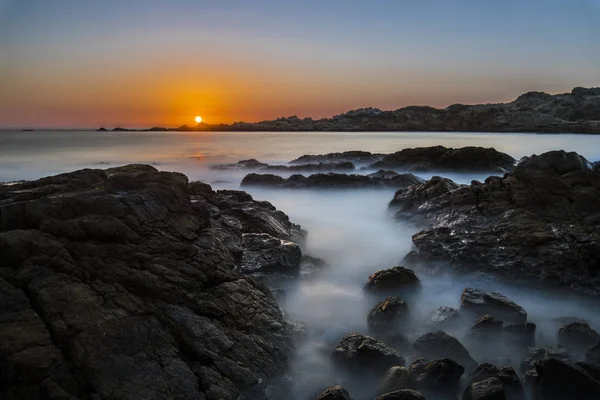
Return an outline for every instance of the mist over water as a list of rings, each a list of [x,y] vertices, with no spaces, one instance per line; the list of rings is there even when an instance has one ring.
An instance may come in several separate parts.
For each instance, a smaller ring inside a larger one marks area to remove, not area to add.
[[[0,132],[0,181],[30,179],[83,168],[105,168],[131,163],[151,163],[159,169],[184,172],[192,180],[201,180],[212,184],[215,189],[239,189],[240,180],[250,171],[213,170],[210,165],[252,158],[272,164],[285,163],[301,155],[356,150],[388,153],[411,147],[442,145],[450,147],[473,146],[494,147],[516,158],[555,149],[576,151],[592,161],[600,160],[600,136],[498,134],[421,133],[271,133],[41,132]],[[300,344],[294,357],[291,371],[295,398],[299,400],[310,398],[326,387],[343,383],[355,400],[374,392],[364,381],[344,379],[330,364],[330,353],[343,335],[352,331],[368,334],[367,314],[376,301],[364,294],[362,287],[373,272],[399,265],[412,246],[411,236],[420,229],[412,224],[394,220],[386,208],[395,190],[286,190],[245,188],[256,200],[268,200],[308,231],[303,253],[327,260],[327,266],[316,275],[304,278],[288,288],[281,306],[290,319],[308,324],[309,338]],[[419,294],[406,300],[410,311],[410,322],[403,332],[412,341],[429,330],[421,323],[429,313],[439,306],[459,307],[460,295],[465,286],[497,291],[512,299],[527,311],[529,321],[537,324],[536,340],[538,345],[555,344],[559,323],[553,319],[565,316],[587,319],[593,328],[600,329],[600,316],[596,304],[578,296],[539,289],[499,280],[483,273],[455,274],[450,271],[433,275],[421,270],[415,270],[424,287]],[[518,371],[521,358],[513,356],[511,349],[498,344],[477,347],[466,338],[471,321],[446,332],[460,339],[477,362],[488,361],[500,366],[511,365]],[[438,173],[461,183],[485,179],[488,174]],[[417,174],[426,179],[435,174]],[[410,361],[413,355],[408,353],[404,356]]]

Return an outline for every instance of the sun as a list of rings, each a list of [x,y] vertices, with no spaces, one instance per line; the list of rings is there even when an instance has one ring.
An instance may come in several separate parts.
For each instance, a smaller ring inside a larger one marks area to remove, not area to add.
[[[196,116],[195,118],[195,122],[197,123],[201,123],[202,121],[202,117],[200,116]]]

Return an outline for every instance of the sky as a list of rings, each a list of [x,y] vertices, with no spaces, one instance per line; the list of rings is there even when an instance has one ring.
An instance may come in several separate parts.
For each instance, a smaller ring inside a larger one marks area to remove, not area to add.
[[[168,0],[0,0],[0,127],[60,128],[135,127],[193,125],[195,115],[201,115],[206,123],[230,123],[236,121],[257,121],[292,115],[317,118],[328,117],[352,109],[371,106],[388,110],[414,104],[444,107],[456,103],[509,102],[525,91],[567,92],[576,86],[600,86],[600,0],[522,0],[518,1],[444,0],[343,0]]]

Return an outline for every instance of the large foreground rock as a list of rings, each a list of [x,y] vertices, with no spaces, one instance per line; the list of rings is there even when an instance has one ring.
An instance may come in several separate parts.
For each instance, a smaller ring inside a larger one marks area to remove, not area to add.
[[[377,397],[376,400],[425,400],[425,396],[418,392],[414,390],[408,389],[399,390],[383,394]]]
[[[463,400],[507,400],[505,390],[501,380],[495,377],[492,377],[487,379],[470,385],[466,390],[463,396]]]
[[[241,183],[241,186],[257,186],[261,187],[298,189],[302,188],[329,189],[356,188],[372,188],[389,187],[397,189],[406,188],[423,180],[411,174],[379,175],[372,176],[352,174],[330,173],[319,173],[306,176],[299,174],[292,175],[288,178],[284,178],[277,175],[252,173],[245,176]]]
[[[352,400],[347,390],[346,390],[341,386],[338,385],[327,389],[317,396],[316,400]]]
[[[483,183],[474,181],[469,185],[457,185],[438,178],[397,193],[393,202],[399,218],[416,217],[430,228],[413,235],[413,241],[417,250],[406,260],[423,266],[446,265],[461,271],[484,271],[503,276],[515,282],[522,281],[551,284],[595,295],[600,295],[600,225],[600,173],[593,170],[587,160],[573,152],[553,151],[522,160],[514,170],[502,177],[490,176]]]
[[[346,335],[342,338],[332,353],[332,360],[338,366],[351,372],[359,373],[376,374],[381,373],[393,366],[404,366],[406,362],[403,356],[397,351],[383,343],[371,337],[354,332]]]
[[[287,217],[268,203],[254,201],[248,194],[235,191],[213,192],[207,184],[188,184],[187,178],[180,173],[160,172],[151,166],[132,165],[108,170],[84,170],[0,188],[0,396],[3,400],[34,399],[172,399],[267,398],[267,391],[277,398],[286,397],[273,385],[286,370],[292,347],[290,333],[272,296],[264,286],[235,272],[244,251],[243,233],[264,232],[279,238],[290,238],[298,233]]]
[[[387,155],[380,160],[371,165],[372,168],[400,168],[415,171],[442,171],[446,170],[459,171],[481,171],[488,172],[505,171],[511,169],[516,161],[510,156],[504,153],[499,152],[492,148],[475,147],[451,148],[447,148],[443,146],[435,146],[431,147],[425,147],[405,149],[392,154]]]
[[[544,400],[568,400],[572,399],[585,400],[592,400],[600,398],[600,367],[584,363],[579,363],[567,362],[552,358],[537,362],[535,366]]]

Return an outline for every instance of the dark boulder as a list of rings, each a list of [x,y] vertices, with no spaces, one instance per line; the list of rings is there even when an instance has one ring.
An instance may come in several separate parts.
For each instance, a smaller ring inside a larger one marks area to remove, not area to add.
[[[504,333],[508,343],[518,346],[524,347],[531,346],[535,345],[535,339],[536,325],[533,323],[523,323],[525,324],[504,325]]]
[[[400,293],[411,292],[420,289],[421,284],[419,279],[412,270],[401,266],[397,266],[392,268],[384,270],[380,270],[370,275],[367,282],[364,286],[365,290],[372,293]]]
[[[502,331],[504,322],[494,317],[493,318],[490,314],[486,314],[476,320],[476,322],[472,325],[471,330],[475,332],[483,332],[490,333],[494,332],[498,333]]]
[[[376,339],[354,332],[346,335],[342,338],[332,353],[332,361],[338,366],[351,372],[373,374],[380,374],[393,366],[404,366],[406,362],[403,356],[397,351]]]
[[[385,374],[379,383],[377,390],[378,393],[381,394],[399,390],[406,389],[410,386],[411,382],[411,373],[408,368],[401,366],[394,366],[389,369]]]
[[[568,324],[559,329],[558,334],[558,343],[559,345],[573,350],[577,352],[583,353],[590,348],[600,343],[600,334],[585,323],[574,322],[569,324]]]
[[[594,366],[589,364],[569,362],[553,358],[549,358],[542,361],[536,362],[535,366],[544,400],[568,400],[572,399],[583,400],[595,400],[600,398],[600,367]]]
[[[315,400],[352,400],[347,390],[346,390],[341,386],[337,386],[331,387],[327,389],[317,396]]]
[[[393,201],[399,209],[397,217],[414,219],[428,228],[412,236],[416,250],[411,254],[409,266],[432,266],[449,267],[462,272],[479,271],[501,276],[513,282],[521,281],[556,286],[600,296],[600,278],[597,261],[600,257],[600,185],[600,173],[593,170],[589,162],[577,154],[560,151],[553,151],[537,156],[528,157],[503,176],[490,176],[483,183],[474,181],[469,185],[455,185],[438,178],[411,187],[396,194]],[[496,315],[507,323],[514,321]]]
[[[282,238],[291,236],[296,228],[282,212],[256,201],[242,192],[214,192],[204,185],[190,183],[183,174],[159,171],[148,165],[130,165],[106,170],[82,170],[9,186],[0,185],[0,377],[0,397],[5,400],[30,399],[160,399],[269,398],[268,392],[276,391],[288,366],[293,344],[290,331],[269,290],[253,279],[236,273],[244,249],[242,233],[263,232]]]
[[[527,314],[523,308],[506,297],[499,293],[493,292],[487,292],[480,290],[469,288],[465,288],[461,297],[461,311],[468,312],[480,316],[488,314],[501,320],[517,323],[524,323],[527,319]]]
[[[413,346],[416,351],[423,356],[429,359],[442,358],[448,358],[456,361],[468,370],[474,369],[477,365],[475,361],[470,355],[467,349],[455,338],[440,330],[436,330],[420,337],[414,342]]]
[[[534,348],[536,347],[529,348],[528,354],[521,362],[521,372],[525,373],[533,368],[534,368],[536,362],[552,358],[564,361],[569,361],[577,359],[577,355],[571,352],[567,349],[560,346],[552,347]]]
[[[460,315],[459,311],[451,307],[439,307],[426,317],[423,324],[427,327],[432,328],[437,328],[439,329],[456,325],[460,319]]]
[[[443,146],[434,146],[432,147],[426,147],[405,149],[395,153],[387,155],[372,165],[371,168],[401,168],[410,170],[425,171],[440,171],[444,170],[463,171],[483,171],[487,172],[504,171],[512,168],[516,160],[504,153],[499,152],[492,148],[473,147],[453,148],[447,148]]]
[[[365,151],[347,151],[347,152],[323,154],[319,155],[304,155],[291,161],[290,164],[305,164],[341,162],[351,162],[357,164],[370,164],[380,159],[385,155],[381,154],[376,154]]]
[[[408,389],[399,390],[383,394],[377,397],[376,400],[425,400],[425,397],[420,393],[414,390]]]
[[[444,393],[448,394],[456,391],[458,387],[459,381],[465,370],[463,366],[452,360],[447,358],[430,361],[423,359],[418,359],[411,364],[409,369],[411,376],[411,380],[414,387],[427,393]]]
[[[363,188],[374,188],[389,187],[397,189],[406,188],[423,180],[411,174],[398,174],[394,176],[374,177],[364,175],[332,173],[319,173],[306,176],[299,174],[292,175],[288,178],[283,178],[279,176],[270,174],[259,174],[253,173],[246,176],[241,182],[241,186],[255,186],[275,188],[304,189],[340,189]]]
[[[214,169],[219,169],[223,170],[230,169],[261,169],[269,166],[268,164],[260,162],[255,159],[249,159],[245,160],[241,160],[236,163],[232,164],[225,164],[215,165],[211,167]]]
[[[355,166],[352,162],[346,161],[347,162],[329,163],[312,163],[308,164],[286,165],[270,165],[261,169],[264,171],[273,171],[296,172],[308,172],[331,171],[339,171],[337,172],[351,171],[355,170]]]
[[[494,377],[498,378],[502,383],[504,387],[507,400],[525,400],[525,393],[521,381],[513,368],[509,367],[504,367],[500,368],[488,363],[482,363],[473,371],[468,376],[470,384],[480,382],[488,379]]]
[[[367,318],[367,322],[370,329],[375,332],[382,332],[400,329],[402,322],[406,321],[408,317],[408,306],[400,297],[388,297],[373,307],[369,313]]]
[[[485,380],[472,384],[468,387],[463,395],[463,400],[507,400],[505,390],[501,380],[495,377],[492,377]]]

